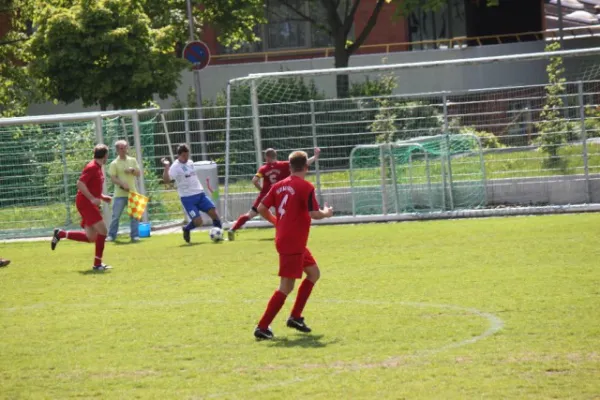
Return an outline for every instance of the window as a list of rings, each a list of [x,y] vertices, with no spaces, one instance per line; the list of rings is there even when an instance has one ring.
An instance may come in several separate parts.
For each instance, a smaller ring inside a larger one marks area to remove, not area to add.
[[[447,4],[443,8],[436,12],[430,11],[418,10],[411,15],[408,20],[410,36],[410,41],[433,41],[441,39],[448,39],[458,37],[466,36],[466,23],[464,3],[463,0],[449,0]],[[433,42],[413,45],[413,50],[418,49],[423,50],[437,48],[437,44]]]
[[[321,28],[304,19],[288,7],[276,0],[269,0],[266,5],[266,9],[268,24],[255,27],[255,33],[261,40],[260,42],[247,44],[236,50],[220,45],[220,54],[245,53],[291,49],[333,47],[333,41],[327,32]],[[287,0],[295,8],[299,10],[304,14],[328,27],[325,10],[319,1],[293,0]],[[342,0],[339,5],[341,11],[345,5],[347,0]],[[349,39],[353,39],[353,31],[350,32]]]
[[[259,41],[257,42],[249,43],[245,43],[235,50],[230,47],[224,46],[219,44],[218,50],[218,54],[228,54],[251,53],[260,52],[264,51],[263,41]],[[255,26],[254,31],[255,35],[260,38],[262,37],[262,26]]]
[[[266,26],[266,43],[268,48],[272,50],[291,48],[307,47],[311,44],[307,41],[309,38],[310,23],[304,20],[288,7],[276,1],[269,1],[267,8],[267,19],[269,22]],[[305,14],[307,11],[307,3],[301,0],[288,0],[294,8],[299,10]]]

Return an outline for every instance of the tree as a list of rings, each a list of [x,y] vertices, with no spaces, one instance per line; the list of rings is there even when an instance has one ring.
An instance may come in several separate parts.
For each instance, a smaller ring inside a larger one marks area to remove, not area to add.
[[[29,65],[32,76],[36,77],[50,97],[68,103],[81,99],[85,107],[98,105],[104,110],[111,106],[118,108],[128,108],[137,107],[152,99],[154,94],[164,98],[175,92],[180,79],[179,74],[185,64],[174,56],[174,45],[170,27],[155,29],[150,28],[150,20],[139,3],[125,0],[76,1],[72,7],[63,7],[46,4],[34,18],[35,25],[39,27],[31,39],[30,48],[33,57]]]
[[[265,22],[263,14],[264,0],[192,0],[195,32],[194,37],[199,38],[203,26],[209,25],[217,29],[219,33],[219,41],[226,46],[237,47],[242,43],[256,41],[253,29],[257,25]],[[156,29],[168,26],[173,27],[175,40],[178,44],[183,44],[189,39],[187,11],[186,6],[186,0],[143,0],[144,8],[152,23],[152,28]]]
[[[188,65],[179,58],[183,46],[189,39],[186,0],[0,0],[0,13],[10,12],[11,27],[8,34],[0,41],[0,114],[5,115],[23,114],[32,99],[50,98],[68,103],[81,99],[86,106],[98,105],[103,109],[110,107],[120,108],[137,107],[151,100],[155,94],[162,98],[174,93],[180,81],[180,72]],[[200,7],[196,0],[193,9],[195,24],[194,37],[199,37],[203,24],[207,22],[219,29],[221,42],[234,47],[240,43],[256,40],[252,28],[262,21],[262,0],[205,0]],[[32,32],[32,21],[37,30]]]
[[[25,0],[0,0],[0,16],[10,24],[7,34],[0,39],[0,117],[10,117],[24,114],[29,104],[34,101],[41,99],[41,93],[29,75],[26,66],[29,57],[24,45],[28,35],[29,27],[26,23],[30,11]]]
[[[327,34],[333,43],[334,51],[334,68],[343,68],[348,67],[350,57],[362,46],[380,17],[385,4],[392,3],[396,9],[395,16],[407,16],[419,8],[423,10],[437,10],[446,4],[449,0],[377,0],[373,3],[368,20],[361,32],[355,32],[355,40],[350,39],[356,13],[362,3],[372,2],[369,0],[271,0],[271,5],[282,5],[294,15],[292,20],[301,21],[307,21],[318,30]],[[349,97],[349,81],[347,75],[337,75],[337,97]],[[498,5],[498,0],[486,0],[486,6]],[[316,10],[324,12],[311,13],[312,10]],[[308,13],[306,6],[308,2]]]

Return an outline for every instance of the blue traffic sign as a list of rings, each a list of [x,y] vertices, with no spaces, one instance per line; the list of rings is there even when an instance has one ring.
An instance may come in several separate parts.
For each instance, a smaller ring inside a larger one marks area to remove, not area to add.
[[[210,50],[206,44],[200,41],[194,41],[186,44],[186,45],[183,51],[183,57],[194,65],[192,68],[196,70],[200,70],[204,68],[209,64],[210,60]]]

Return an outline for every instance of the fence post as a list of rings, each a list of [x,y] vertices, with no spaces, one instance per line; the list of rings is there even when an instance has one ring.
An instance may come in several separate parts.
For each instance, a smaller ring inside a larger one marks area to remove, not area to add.
[[[145,184],[144,162],[143,155],[141,145],[141,137],[139,123],[139,116],[136,110],[132,115],[133,132],[134,138],[134,143],[141,174],[139,179],[140,187],[139,189],[142,195],[147,195]],[[143,215],[143,222],[148,223],[148,209],[146,209]]]
[[[446,150],[445,155],[447,162],[447,167],[448,185],[449,183],[448,190],[450,206],[450,210],[454,210],[453,187],[452,167],[451,160],[451,151],[450,136],[447,132],[445,135],[446,141]]]
[[[103,121],[101,116],[97,116],[94,121],[94,125],[96,137],[96,140],[97,144],[102,144],[104,143],[103,138]]]
[[[396,165],[394,155],[392,149],[392,145],[388,143],[386,146],[389,153],[390,161],[391,175],[394,193],[394,201],[395,211],[397,215],[400,211],[398,189],[396,173]]]
[[[317,136],[317,130],[316,121],[314,100],[310,99],[310,105],[311,123],[312,131],[313,147],[316,148],[318,147]],[[320,204],[323,204],[323,197],[321,188],[320,171],[320,165],[318,157],[315,163],[316,189],[317,193],[317,198]]]
[[[66,214],[66,218],[65,225],[68,226],[71,224],[70,208],[70,204],[68,190],[68,169],[66,159],[66,148],[64,131],[64,127],[62,123],[59,123],[59,126],[61,134],[61,147],[63,170],[63,179],[65,198]]]
[[[382,201],[382,215],[388,215],[387,208],[387,198],[386,175],[386,164],[384,150],[384,145],[380,145],[380,163],[381,179]]]
[[[579,81],[578,84],[578,97],[580,113],[581,127],[581,137],[583,145],[583,160],[585,181],[586,191],[586,201],[588,204],[591,203],[591,191],[589,175],[589,164],[587,144],[587,134],[585,124],[585,112],[584,97],[583,82]]]
[[[256,156],[256,168],[258,169],[262,164],[262,150],[261,137],[259,115],[259,110],[257,93],[256,80],[252,79],[251,82],[251,101],[253,121],[253,133],[255,146]]]
[[[443,105],[443,113],[444,129],[444,133],[447,133],[449,128],[448,106],[447,95],[445,92],[442,97]]]
[[[355,148],[351,150],[349,163],[350,165],[349,175],[350,181],[351,194],[352,206],[352,216],[355,217],[356,215],[356,204],[354,186],[354,172],[353,174],[354,168],[353,157],[355,150],[356,152],[357,147],[355,147]]]
[[[223,213],[222,217],[227,221],[230,221],[229,214],[228,216],[229,210],[228,204],[229,202],[229,185],[230,163],[230,149],[231,111],[231,83],[232,82],[228,81],[226,89],[226,106],[225,147],[225,170],[224,185],[223,208]]]
[[[448,188],[450,206],[450,210],[454,210],[453,191],[452,166],[451,163],[451,153],[450,155],[451,148],[449,136],[449,127],[448,104],[447,95],[445,92],[443,95],[443,108],[444,128],[444,132],[446,140],[446,152],[445,156],[447,161],[447,171],[449,187]],[[446,190],[444,186],[444,191]]]
[[[184,108],[184,122],[185,138],[186,144],[190,150],[190,157],[193,161],[193,154],[191,144],[190,130],[189,111],[187,108]]]

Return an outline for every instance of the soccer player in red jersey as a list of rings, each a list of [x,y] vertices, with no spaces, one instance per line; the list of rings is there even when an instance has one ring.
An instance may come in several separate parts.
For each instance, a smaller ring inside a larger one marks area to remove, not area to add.
[[[258,212],[266,219],[276,224],[276,248],[279,255],[279,270],[280,282],[278,290],[274,292],[260,321],[254,332],[254,336],[258,339],[272,339],[274,335],[269,326],[282,307],[288,295],[292,292],[296,279],[301,279],[303,272],[307,275],[301,284],[290,316],[287,321],[287,326],[303,332],[311,332],[310,328],[305,324],[302,314],[304,308],[315,284],[320,276],[320,271],[316,262],[306,246],[309,234],[311,219],[321,219],[331,217],[334,210],[326,204],[324,209],[320,210],[316,199],[314,186],[304,179],[309,169],[307,153],[300,151],[295,151],[289,157],[291,176],[275,184],[264,198],[258,208]],[[276,208],[276,220],[270,211],[271,206]]]
[[[263,198],[269,191],[272,185],[286,178],[290,175],[290,167],[289,161],[277,161],[277,153],[274,149],[270,148],[265,151],[265,163],[261,166],[251,181],[260,192],[250,210],[245,214],[240,215],[236,222],[228,232],[228,237],[231,242],[235,239],[235,231],[239,229],[248,221],[255,217],[258,213],[257,208]],[[308,159],[309,166],[319,158],[320,150],[318,147],[314,149],[314,156]]]
[[[54,250],[61,239],[67,239],[82,242],[95,242],[95,256],[92,270],[103,271],[112,267],[102,263],[102,259],[105,242],[107,234],[107,228],[99,208],[102,201],[110,202],[112,197],[102,194],[104,179],[104,175],[102,167],[107,163],[108,157],[108,146],[100,144],[95,146],[94,151],[94,159],[85,166],[76,185],[78,189],[76,197],[76,207],[82,218],[81,225],[84,231],[67,231],[57,228],[54,231],[50,249]]]

